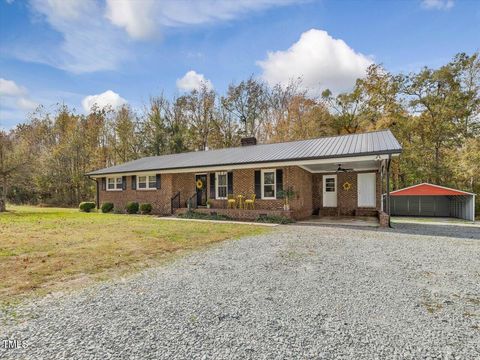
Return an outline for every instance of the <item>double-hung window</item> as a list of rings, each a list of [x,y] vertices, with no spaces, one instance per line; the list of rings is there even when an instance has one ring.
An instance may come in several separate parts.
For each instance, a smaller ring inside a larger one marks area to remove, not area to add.
[[[275,199],[276,197],[276,171],[274,168],[273,170],[269,169],[267,170],[262,170],[261,177],[261,182],[262,186],[261,191],[262,199]]]
[[[156,175],[143,175],[141,176],[137,176],[137,189],[142,190],[149,190],[156,189],[157,187],[156,179]]]
[[[122,177],[108,177],[107,180],[107,190],[110,191],[117,191],[122,190]]]
[[[228,177],[226,172],[217,172],[216,175],[216,198],[219,199],[226,199],[227,197],[228,181]]]

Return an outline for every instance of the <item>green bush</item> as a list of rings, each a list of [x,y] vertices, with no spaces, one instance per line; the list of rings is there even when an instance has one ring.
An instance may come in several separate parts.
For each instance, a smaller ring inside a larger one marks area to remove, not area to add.
[[[128,202],[126,206],[126,210],[128,214],[134,214],[138,213],[139,209],[139,203],[137,202]]]
[[[107,213],[111,212],[114,208],[114,204],[110,202],[107,202],[102,204],[101,209],[102,213]]]
[[[87,213],[94,209],[95,209],[96,205],[94,202],[81,202],[79,205],[79,207],[80,211],[84,212],[88,212]]]
[[[152,205],[149,203],[142,203],[139,208],[142,215],[143,214],[150,214],[152,210]]]
[[[256,219],[257,222],[266,223],[286,224],[289,224],[294,222],[295,221],[291,219],[283,216],[269,215],[265,216],[261,216]]]
[[[179,217],[189,219],[194,219],[215,220],[232,220],[230,216],[218,214],[214,212],[210,213],[211,214],[206,213],[196,212],[191,210],[177,216]]]

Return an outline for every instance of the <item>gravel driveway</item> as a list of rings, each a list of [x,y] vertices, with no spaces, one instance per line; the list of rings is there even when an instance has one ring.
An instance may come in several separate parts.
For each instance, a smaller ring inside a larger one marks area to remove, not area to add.
[[[355,229],[307,226],[281,226],[268,235],[224,242],[206,250],[194,253],[163,266],[145,271],[122,281],[110,281],[73,294],[46,298],[20,307],[15,322],[0,326],[0,339],[14,339],[25,342],[26,349],[0,350],[0,358],[88,359],[130,358],[139,359],[180,358],[184,359],[211,358],[238,358],[413,359],[423,358],[472,359],[480,357],[480,229],[435,228],[435,236],[421,235],[427,231],[424,225],[398,224],[397,230]]]

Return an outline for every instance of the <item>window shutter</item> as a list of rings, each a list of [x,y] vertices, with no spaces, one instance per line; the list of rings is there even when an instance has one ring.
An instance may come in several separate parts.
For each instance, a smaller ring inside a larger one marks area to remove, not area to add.
[[[228,172],[227,175],[227,186],[228,194],[233,194],[233,172]]]
[[[256,198],[259,199],[261,198],[261,171],[259,170],[255,170],[254,178],[255,190]]]
[[[122,190],[127,190],[127,176],[122,176]]]
[[[132,175],[131,178],[131,188],[132,190],[136,190],[137,181],[136,179],[136,175]]]
[[[210,173],[210,197],[211,199],[215,199],[215,190],[216,192],[215,185],[215,173]]]
[[[156,174],[156,189],[161,189],[161,174]]]
[[[276,195],[277,199],[279,199],[283,198],[281,192],[283,189],[283,169],[277,169],[276,172]]]
[[[106,179],[107,178],[103,177],[101,179],[101,187],[102,191],[105,191],[106,189]]]

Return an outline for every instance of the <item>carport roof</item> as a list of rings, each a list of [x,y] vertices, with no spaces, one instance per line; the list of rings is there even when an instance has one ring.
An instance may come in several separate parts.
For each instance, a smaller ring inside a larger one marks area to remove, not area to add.
[[[391,196],[445,196],[468,195],[475,195],[475,194],[463,191],[441,186],[427,183],[420,184],[397,190],[390,193]]]

